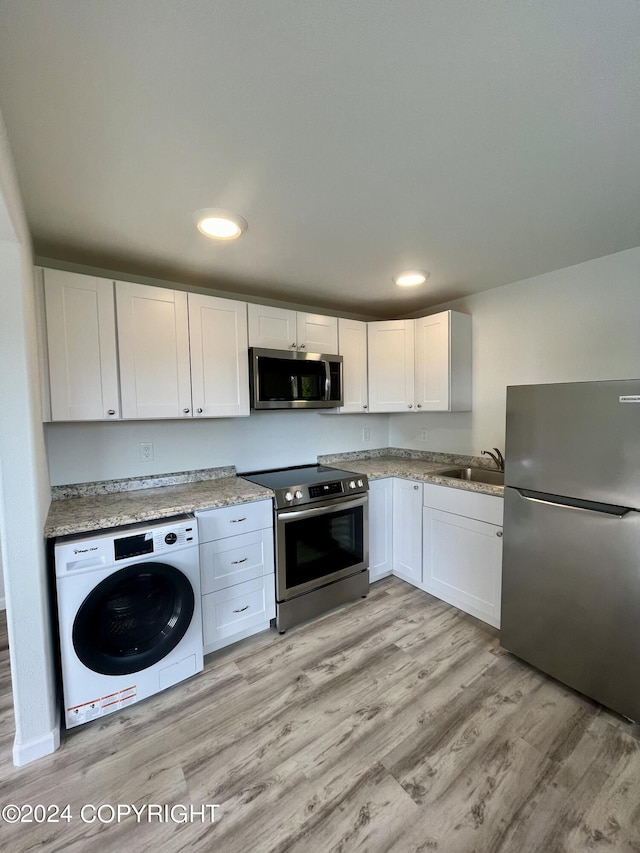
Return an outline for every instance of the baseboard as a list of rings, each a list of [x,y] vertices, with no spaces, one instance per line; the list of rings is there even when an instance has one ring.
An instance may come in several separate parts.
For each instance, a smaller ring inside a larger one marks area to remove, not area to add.
[[[23,743],[17,743],[14,739],[13,754],[13,761],[15,766],[20,767],[52,753],[56,751],[60,744],[60,726],[58,723],[55,728],[42,737]]]

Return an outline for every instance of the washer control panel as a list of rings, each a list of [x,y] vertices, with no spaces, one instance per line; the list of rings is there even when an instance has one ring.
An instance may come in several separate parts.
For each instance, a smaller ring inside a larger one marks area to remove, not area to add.
[[[150,524],[147,521],[105,531],[98,531],[86,536],[69,536],[58,539],[55,544],[56,562],[56,575],[61,576],[84,570],[89,570],[114,565],[126,560],[157,555],[167,555],[172,551],[198,545],[197,522],[195,518],[182,515]]]
[[[183,525],[173,526],[168,530],[164,528],[156,528],[113,539],[114,551],[114,557],[116,561],[145,555],[162,553],[194,542],[195,518],[192,523]]]

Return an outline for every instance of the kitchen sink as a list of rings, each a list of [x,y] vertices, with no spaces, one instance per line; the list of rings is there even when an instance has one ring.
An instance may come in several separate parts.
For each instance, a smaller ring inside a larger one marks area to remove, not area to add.
[[[474,482],[502,486],[504,485],[504,473],[500,471],[487,469],[479,467],[459,467],[455,468],[434,472],[437,476],[449,477]]]

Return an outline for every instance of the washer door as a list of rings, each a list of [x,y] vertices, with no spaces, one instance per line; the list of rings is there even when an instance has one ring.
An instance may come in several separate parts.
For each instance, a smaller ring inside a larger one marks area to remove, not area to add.
[[[74,621],[72,636],[74,649],[81,662],[91,670],[104,675],[124,675],[141,671],[160,661],[174,649],[184,636],[191,622],[195,601],[191,583],[180,570],[162,563],[149,562],[126,567],[105,579],[92,590],[80,607]]]

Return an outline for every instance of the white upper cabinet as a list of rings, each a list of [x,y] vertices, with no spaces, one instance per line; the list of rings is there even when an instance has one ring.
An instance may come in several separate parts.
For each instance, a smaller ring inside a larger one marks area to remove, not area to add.
[[[411,410],[414,406],[414,320],[388,320],[368,323],[368,363],[369,385],[369,407],[371,412],[399,412]]]
[[[254,304],[249,304],[248,309],[249,337],[249,346],[261,348],[284,349],[290,349],[295,350],[297,346],[297,327],[295,311]]]
[[[326,354],[338,354],[338,318],[317,314],[297,312],[297,350]]]
[[[47,269],[43,271],[46,313],[51,399],[51,415],[53,421],[102,420],[118,419],[120,415],[116,345],[116,333],[113,282],[106,279],[55,270]]]
[[[249,332],[249,345],[253,347],[296,350],[332,354],[338,354],[338,331],[337,318],[321,315],[294,311],[268,306],[249,304],[248,308]]]
[[[187,301],[187,293],[164,288],[116,281],[116,296],[122,403],[122,417],[139,419],[191,417],[192,408]]]
[[[194,417],[228,417],[249,415],[248,343],[247,328],[247,305],[243,302],[190,293],[188,299],[189,323],[191,351],[191,374]]]
[[[456,312],[447,311],[415,320],[416,332],[416,409],[428,411],[467,411],[471,409],[471,316]]]
[[[471,407],[471,316],[447,311],[415,320],[396,320],[369,323],[369,409],[374,412],[425,411],[468,411]]]
[[[340,318],[338,321],[339,355],[343,356],[343,393],[344,405],[338,409],[342,413],[350,413],[368,411],[367,352],[367,323],[359,321]]]

